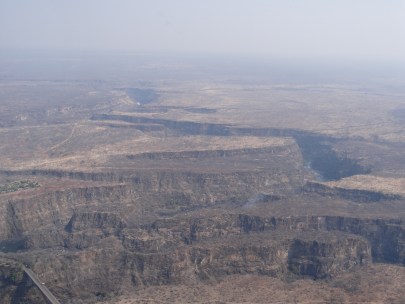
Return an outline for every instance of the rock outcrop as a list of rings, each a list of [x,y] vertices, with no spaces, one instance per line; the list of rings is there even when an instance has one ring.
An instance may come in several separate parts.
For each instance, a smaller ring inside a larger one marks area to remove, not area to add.
[[[350,189],[338,187],[331,187],[327,185],[317,182],[307,182],[304,186],[304,191],[309,192],[313,192],[325,196],[332,197],[336,197],[351,200],[357,202],[363,203],[374,202],[395,200],[399,200],[403,198],[399,195],[395,194],[389,194],[377,191],[364,190],[358,189]]]
[[[312,277],[318,279],[335,276],[341,272],[353,269],[353,268],[364,265],[371,262],[371,252],[369,243],[363,238],[347,235],[345,237],[331,238],[324,240],[318,235],[308,239],[295,239],[293,242],[289,251],[288,264],[289,270],[298,275],[303,275]]]

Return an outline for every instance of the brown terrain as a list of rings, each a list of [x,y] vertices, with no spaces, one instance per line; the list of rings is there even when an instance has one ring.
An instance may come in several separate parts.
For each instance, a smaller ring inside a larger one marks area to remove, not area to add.
[[[385,85],[348,83],[326,84],[289,84],[266,82],[207,81],[196,78],[147,82],[126,80],[110,81],[18,79],[1,79],[0,87],[0,303],[43,303],[44,299],[21,270],[22,263],[30,267],[62,303],[302,303],[405,303],[405,259],[405,92]]]

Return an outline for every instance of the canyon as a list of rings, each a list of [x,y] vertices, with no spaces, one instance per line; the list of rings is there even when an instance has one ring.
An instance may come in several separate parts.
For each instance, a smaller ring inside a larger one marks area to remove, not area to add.
[[[351,84],[256,84],[179,79],[165,80],[150,82],[123,80],[114,82],[22,80],[1,80],[0,181],[0,302],[5,303],[44,303],[44,297],[21,269],[28,267],[37,275],[61,303],[150,303],[187,302],[250,303],[289,302],[307,303],[317,301],[346,304],[355,301],[400,303],[404,300],[402,283],[405,278],[405,136],[402,104],[405,93],[381,86],[377,93]]]

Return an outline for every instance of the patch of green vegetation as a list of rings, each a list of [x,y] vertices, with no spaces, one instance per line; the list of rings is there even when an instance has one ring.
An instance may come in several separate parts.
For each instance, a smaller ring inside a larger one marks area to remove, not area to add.
[[[23,277],[24,274],[22,270],[16,270],[11,273],[10,278],[11,279],[13,283],[17,284],[22,281]]]
[[[3,193],[15,192],[20,190],[36,188],[40,187],[40,185],[39,183],[35,181],[25,180],[20,180],[22,181],[18,181],[2,185],[0,185],[0,194]]]
[[[14,285],[18,284],[22,281],[24,274],[23,270],[21,268],[17,267],[14,265],[6,265],[8,266],[1,265],[0,268],[0,286],[11,285],[9,284]]]

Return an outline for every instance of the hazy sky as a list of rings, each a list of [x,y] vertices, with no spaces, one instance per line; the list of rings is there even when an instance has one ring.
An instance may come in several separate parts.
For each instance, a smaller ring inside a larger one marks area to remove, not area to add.
[[[405,0],[148,0],[0,0],[0,49],[18,48],[31,49],[86,49],[179,52],[257,54],[273,56],[316,57],[349,57],[382,60],[387,59],[405,61]]]

